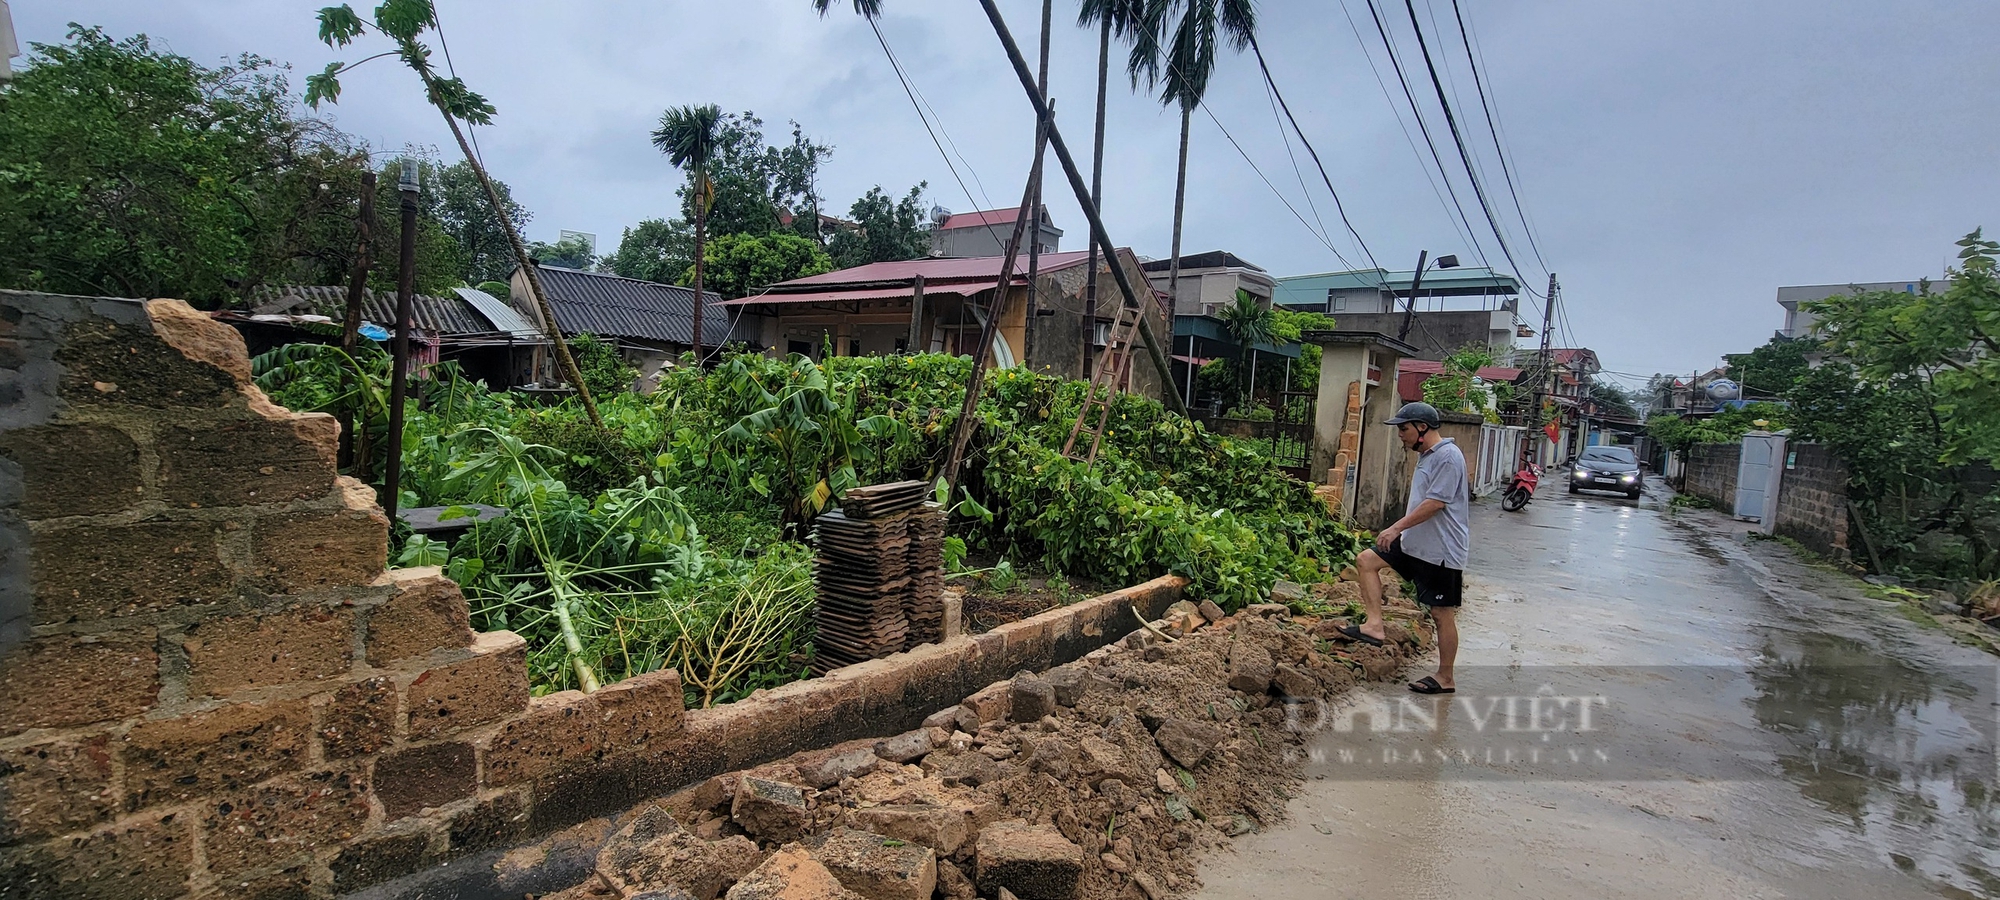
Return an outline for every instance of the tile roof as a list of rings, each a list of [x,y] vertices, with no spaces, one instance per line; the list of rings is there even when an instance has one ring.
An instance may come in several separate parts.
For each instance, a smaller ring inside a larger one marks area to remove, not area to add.
[[[1019,206],[1006,208],[953,214],[947,217],[938,227],[942,230],[988,226],[1011,225],[1019,218]],[[1045,228],[1061,233],[1061,229],[1055,227],[1050,221],[1047,206],[1042,206],[1041,211],[1041,224]]]
[[[562,331],[571,334],[587,332],[605,337],[636,338],[683,344],[692,344],[693,291],[688,288],[546,265],[538,266],[540,279]],[[728,340],[733,322],[729,311],[719,308],[720,296],[705,290],[704,344],[716,344]]]

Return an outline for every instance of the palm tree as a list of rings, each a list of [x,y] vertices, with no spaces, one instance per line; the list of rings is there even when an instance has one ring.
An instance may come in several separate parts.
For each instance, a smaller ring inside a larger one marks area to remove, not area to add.
[[[703,294],[706,218],[714,193],[708,170],[715,156],[722,113],[716,104],[698,106],[684,105],[666,110],[652,136],[652,143],[668,157],[672,164],[686,172],[695,221],[692,346],[697,367],[702,366],[704,309]]]
[[[1217,36],[1227,37],[1231,47],[1239,52],[1251,45],[1255,26],[1255,11],[1251,0],[1145,0],[1145,18],[1137,32],[1128,63],[1128,71],[1136,81],[1143,74],[1149,85],[1162,87],[1161,103],[1179,105],[1182,114],[1169,274],[1169,294],[1177,299],[1191,112],[1201,103],[1216,61]]]
[[[1081,0],[1077,25],[1083,28],[1095,23],[1100,31],[1098,78],[1096,101],[1091,194],[1092,205],[1102,210],[1101,181],[1105,134],[1110,42],[1114,35],[1129,43],[1134,41],[1144,21],[1145,0]],[[1086,320],[1095,319],[1098,273],[1098,248],[1094,240],[1090,242],[1086,295]],[[1086,379],[1092,375],[1090,334],[1086,331],[1082,371]]]
[[[1236,342],[1240,352],[1238,360],[1239,384],[1246,374],[1250,380],[1248,389],[1239,391],[1239,406],[1247,408],[1254,398],[1254,347],[1258,344],[1270,344],[1274,339],[1275,316],[1271,309],[1262,305],[1257,298],[1240,288],[1235,295],[1235,303],[1224,309],[1216,316],[1225,330]],[[1247,370],[1242,366],[1245,359],[1251,360]]]

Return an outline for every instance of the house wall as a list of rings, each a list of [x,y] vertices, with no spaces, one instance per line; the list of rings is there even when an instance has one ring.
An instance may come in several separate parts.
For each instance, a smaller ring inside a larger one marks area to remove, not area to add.
[[[1511,354],[1514,344],[1512,314],[1504,310],[1419,311],[1404,341],[1418,348],[1417,358],[1438,361],[1468,344],[1485,345],[1496,350],[1496,358],[1502,353]],[[1404,312],[1397,311],[1385,313],[1340,313],[1335,316],[1340,330],[1371,331],[1394,337],[1402,327]]]
[[[631,806],[718,774],[845,740],[893,735],[1014,673],[1067,663],[1126,634],[1134,608],[1152,619],[1181,596],[1185,581],[1169,576],[1002,626],[772,689],[719,708],[687,710],[678,673],[659,670],[586,693],[529,697],[524,640],[509,632],[474,633],[461,592],[435,568],[385,571],[388,524],[367,486],[336,474],[334,419],[275,407],[253,386],[241,337],[179,301],[128,301],[0,291],[0,387],[19,399],[0,414],[0,788],[0,893],[36,898],[329,898],[442,867],[486,885],[452,896],[540,896],[548,887],[508,883],[498,858],[520,841]]]
[[[1741,448],[1739,444],[1696,444],[1687,455],[1686,476],[1683,491],[1707,500],[1724,511],[1734,509],[1736,483],[1740,461]]]
[[[932,234],[932,255],[965,258],[1002,256],[1005,252],[1005,244],[1012,234],[1013,222],[989,226],[977,226],[935,230]],[[1044,220],[1039,230],[1041,253],[1058,253],[1062,232]],[[1020,265],[1026,266],[1025,245]]]
[[[1083,368],[1083,345],[1093,326],[1084,315],[1087,266],[1074,266],[1041,277],[1040,307],[1054,313],[1034,320],[1029,362],[1034,371],[1078,380],[1091,377]],[[1135,348],[1127,390],[1145,396],[1163,399],[1172,382],[1161,379],[1141,348]],[[1101,319],[1112,319],[1123,299],[1106,261],[1100,260],[1097,313]],[[1146,294],[1141,297],[1142,307],[1154,334],[1169,345],[1161,354],[1171,359],[1171,319],[1162,305]],[[1129,253],[1121,253],[1118,258],[1134,290],[1146,292],[1146,274]]]

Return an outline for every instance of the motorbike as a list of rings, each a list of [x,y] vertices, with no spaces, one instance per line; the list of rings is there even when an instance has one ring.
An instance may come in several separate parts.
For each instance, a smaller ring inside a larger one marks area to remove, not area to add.
[[[1501,503],[1502,509],[1508,511],[1519,511],[1531,500],[1543,471],[1542,467],[1531,462],[1516,473],[1505,492]]]

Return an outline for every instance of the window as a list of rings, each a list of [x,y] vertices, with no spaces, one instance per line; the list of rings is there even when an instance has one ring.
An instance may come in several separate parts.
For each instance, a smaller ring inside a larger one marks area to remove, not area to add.
[[[1585,450],[1581,459],[1588,460],[1629,463],[1636,463],[1636,458],[1631,448],[1612,446],[1594,446]]]
[[[1340,293],[1338,289],[1329,289],[1326,310],[1328,314],[1347,311],[1347,298]]]

